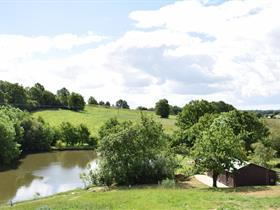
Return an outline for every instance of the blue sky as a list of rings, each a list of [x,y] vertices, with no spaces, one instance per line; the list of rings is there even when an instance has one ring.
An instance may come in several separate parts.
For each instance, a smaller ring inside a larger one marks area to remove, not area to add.
[[[0,1],[0,13],[2,18],[0,20],[0,33],[17,34],[30,35],[34,36],[39,35],[54,35],[64,33],[69,33],[84,34],[90,31],[99,34],[103,34],[111,36],[119,36],[134,25],[128,17],[129,13],[135,10],[151,10],[156,9],[175,1],[172,0],[138,0],[134,1],[128,0],[91,0],[76,0],[72,1],[60,0],[57,1],[53,0],[46,1],[46,0],[30,1],[22,0],[12,1]]]
[[[194,99],[223,100],[241,109],[263,109],[280,107],[280,37],[280,25],[279,20],[280,1],[270,0],[188,0],[184,1],[158,0],[126,1],[122,0],[74,1],[58,0],[40,1],[0,0],[0,79],[31,86],[38,81],[53,92],[66,85],[71,91],[81,92],[87,99],[91,95],[100,100],[114,102],[120,98],[126,99],[132,107],[143,106],[153,106],[158,99],[166,98],[173,104],[181,106]]]

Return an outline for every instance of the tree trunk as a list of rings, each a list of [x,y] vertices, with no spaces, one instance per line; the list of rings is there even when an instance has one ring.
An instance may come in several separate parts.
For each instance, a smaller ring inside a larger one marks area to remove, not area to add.
[[[217,188],[217,183],[218,173],[217,173],[213,171],[213,187],[216,188]]]

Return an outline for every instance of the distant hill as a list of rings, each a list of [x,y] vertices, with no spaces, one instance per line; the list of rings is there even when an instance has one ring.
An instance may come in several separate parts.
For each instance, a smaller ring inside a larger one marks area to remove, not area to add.
[[[111,118],[115,117],[121,121],[128,120],[132,120],[132,121],[136,120],[140,118],[140,111],[138,110],[119,109],[113,108],[107,108],[95,106],[90,106],[86,106],[84,111],[78,112],[67,110],[60,109],[54,110],[46,110],[34,112],[33,115],[38,117],[41,116],[45,121],[49,123],[53,126],[57,126],[64,122],[70,122],[74,124],[78,124],[83,123],[88,126],[92,133],[92,134],[96,134],[101,125],[106,121]],[[155,117],[154,118],[162,123],[164,129],[167,133],[171,133],[175,128],[175,118],[177,117],[171,115],[168,119],[162,119],[157,116],[154,112],[150,111],[143,111],[141,112],[147,115]]]

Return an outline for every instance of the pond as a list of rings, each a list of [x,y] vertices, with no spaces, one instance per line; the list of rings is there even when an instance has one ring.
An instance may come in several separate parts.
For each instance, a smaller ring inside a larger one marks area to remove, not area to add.
[[[72,190],[78,188],[82,188],[84,185],[79,175],[87,169],[87,163],[96,164],[96,153],[93,151],[60,151],[58,152],[51,152],[47,153],[31,154],[22,159],[20,164],[17,168],[0,172],[0,203],[15,202],[37,198],[52,195],[61,192]]]

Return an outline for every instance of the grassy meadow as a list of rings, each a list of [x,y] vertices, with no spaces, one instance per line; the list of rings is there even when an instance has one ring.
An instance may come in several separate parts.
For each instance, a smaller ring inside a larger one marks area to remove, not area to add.
[[[191,179],[174,188],[164,188],[161,186],[146,186],[127,188],[114,188],[108,191],[102,192],[93,192],[96,190],[78,190],[60,194],[42,199],[15,204],[12,208],[8,207],[4,207],[3,209],[48,209],[88,209],[109,210],[144,209],[162,210],[191,209],[280,209],[280,201],[279,196],[280,190],[280,186],[268,187],[250,187],[231,189],[211,189],[201,184],[194,179]]]
[[[35,112],[34,111],[33,115],[38,117],[38,116],[42,117],[45,121],[49,123],[53,126],[57,126],[64,122],[70,122],[74,124],[78,124],[83,123],[89,128],[92,134],[96,134],[101,125],[106,121],[111,118],[115,117],[121,121],[130,120],[134,121],[140,118],[140,110],[130,110],[124,109],[108,108],[92,106],[86,106],[84,111],[78,112],[67,110],[57,109],[59,110],[47,110]],[[149,111],[143,111],[144,114],[151,116],[162,123],[164,129],[167,133],[171,133],[175,129],[175,125],[176,117],[171,115],[168,119],[162,119],[153,112]]]

